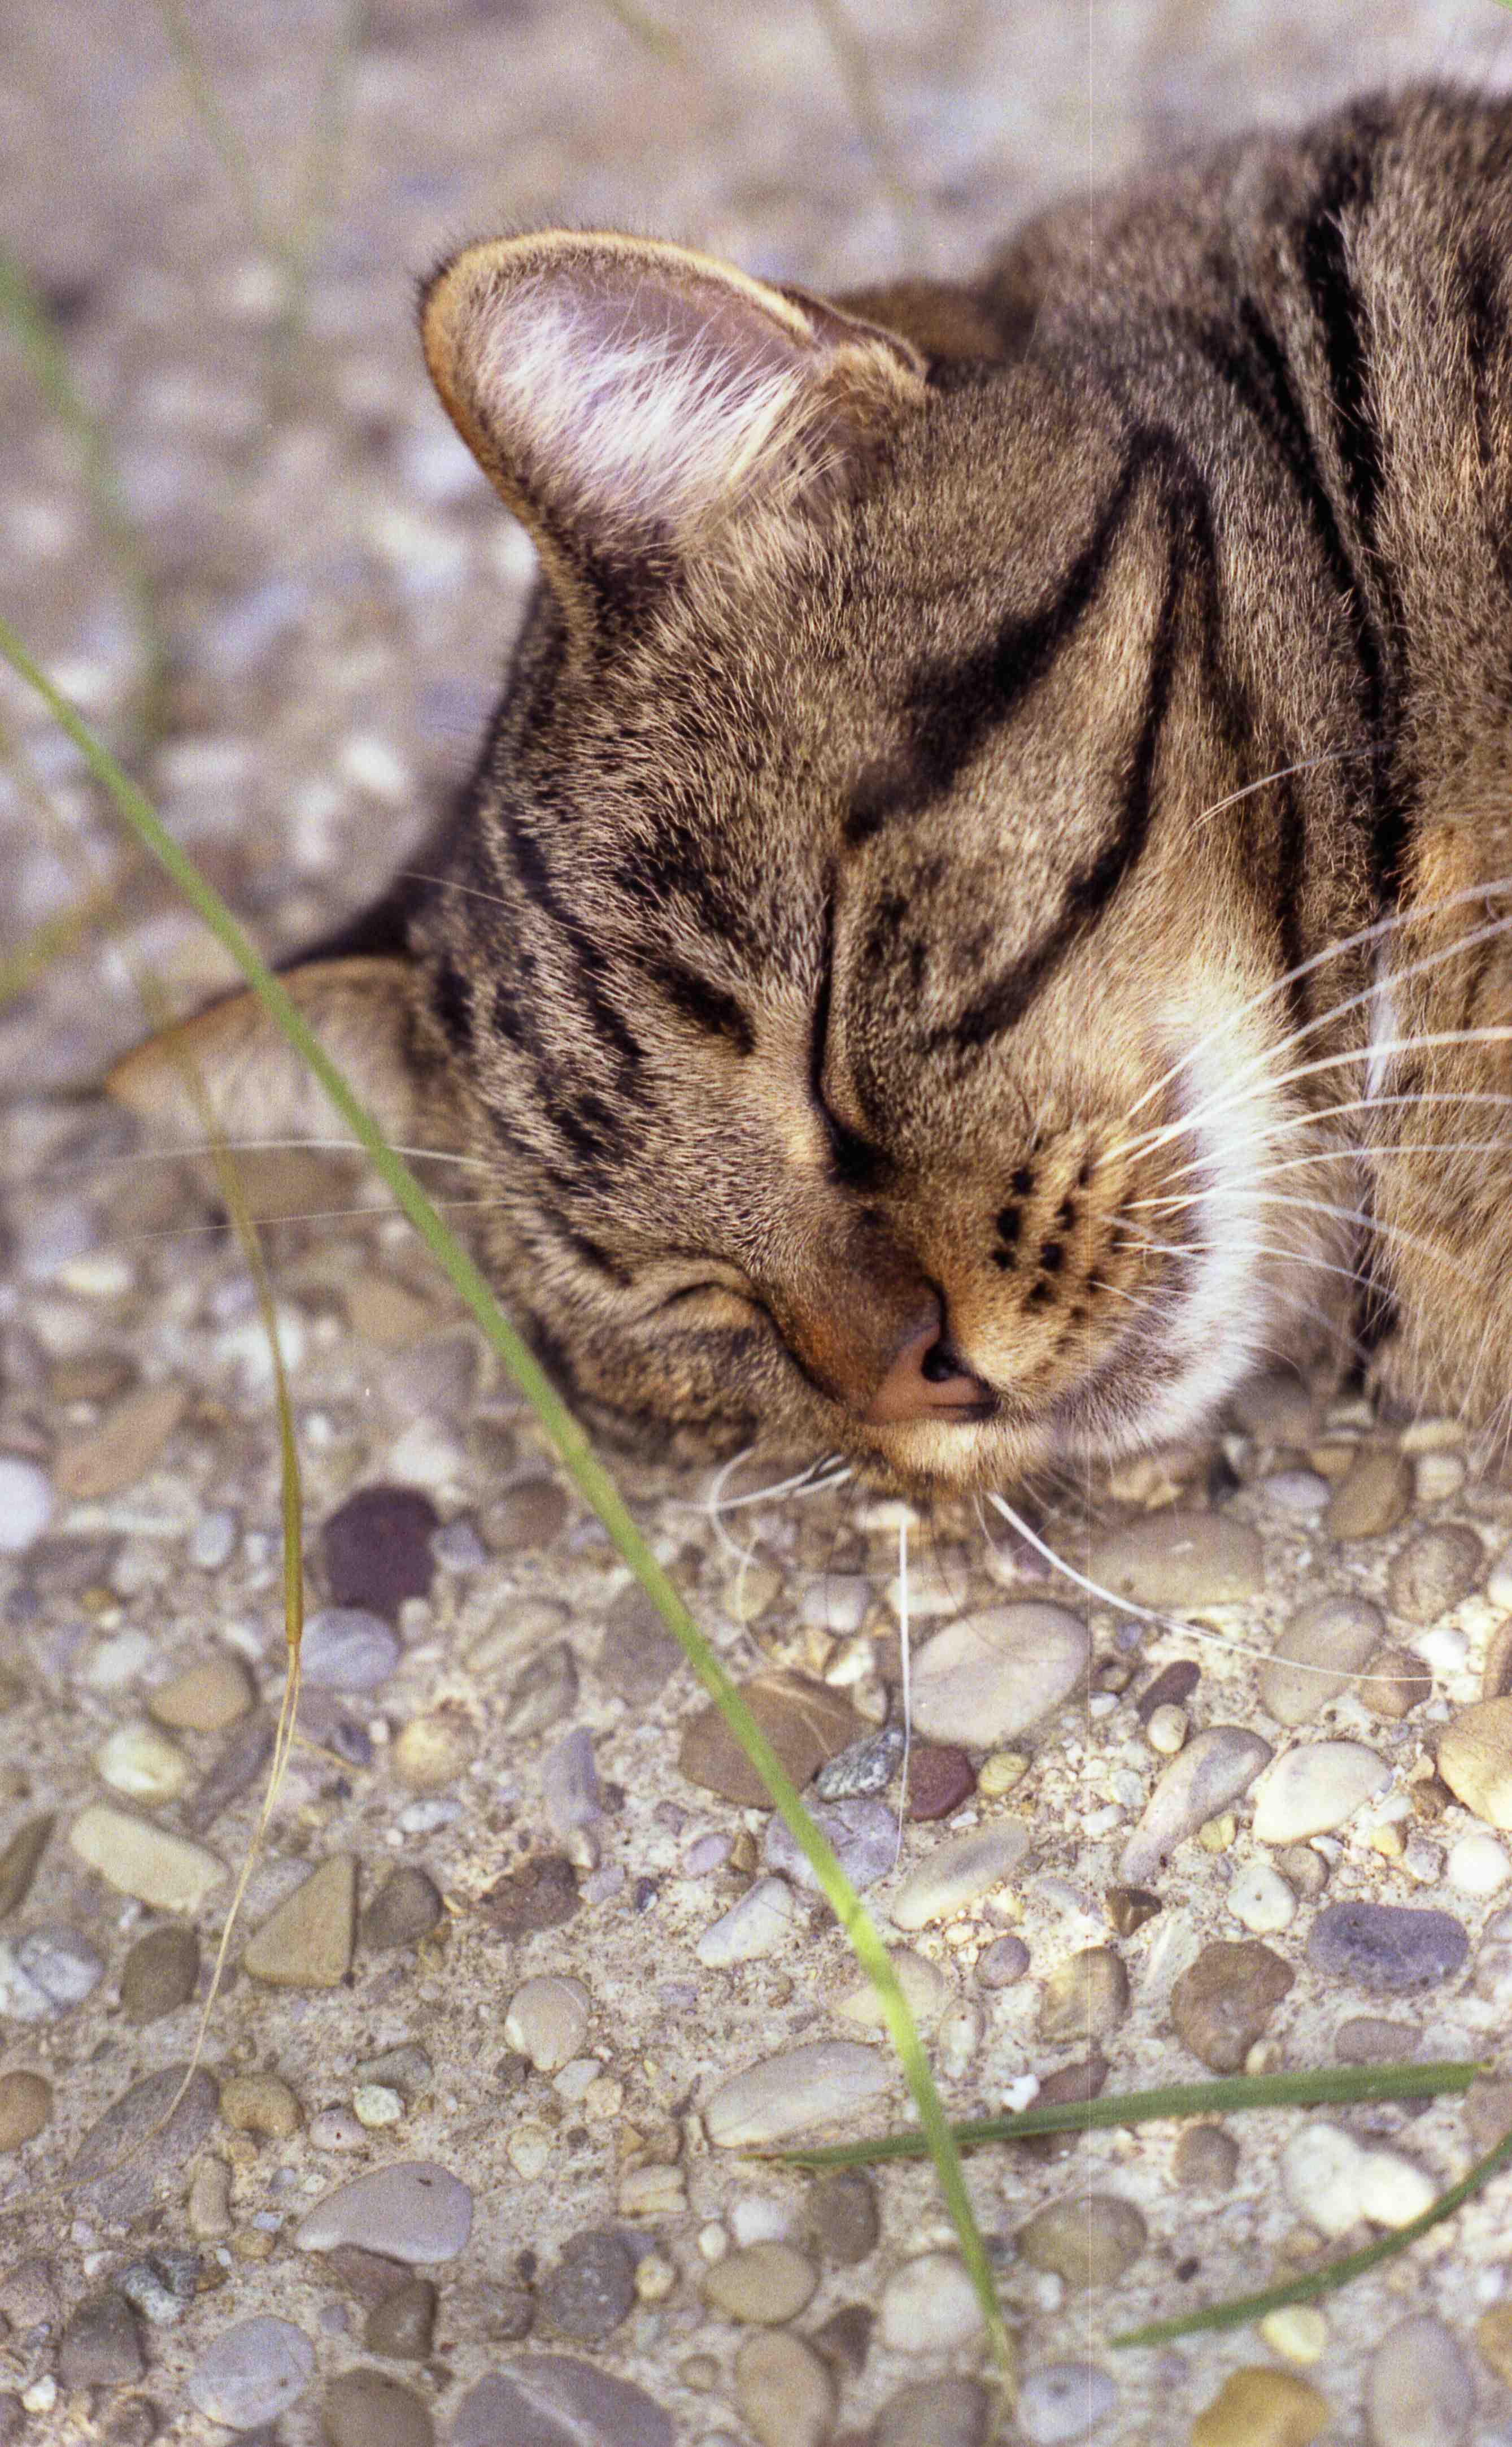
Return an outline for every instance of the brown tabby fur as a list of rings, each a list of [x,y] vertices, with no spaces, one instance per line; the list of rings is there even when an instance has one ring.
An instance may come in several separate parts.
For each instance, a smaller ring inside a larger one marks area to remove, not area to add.
[[[1045,1458],[1127,1448],[1195,1426],[1257,1358],[1361,1333],[1394,1392],[1504,1420],[1512,1378],[1512,942],[1495,931],[1512,864],[1512,105],[1434,90],[1352,106],[1295,140],[1257,136],[1036,221],[972,294],[913,283],[827,307],[670,247],[561,235],[467,249],[425,291],[423,337],[445,406],[540,550],[543,575],[477,776],[406,914],[408,946],[295,973],[308,1009],[338,1008],[343,1050],[389,1127],[433,1145],[444,1125],[485,1169],[488,1253],[499,1286],[592,1425],[693,1445],[837,1451],[908,1485],[996,1486]],[[248,1004],[189,1025],[240,1128],[316,1127],[314,1104]],[[943,1304],[935,1375],[976,1386],[972,1407],[878,1423],[867,1410],[932,1297]],[[116,1081],[142,1107],[173,1105],[172,1074],[149,1048]]]

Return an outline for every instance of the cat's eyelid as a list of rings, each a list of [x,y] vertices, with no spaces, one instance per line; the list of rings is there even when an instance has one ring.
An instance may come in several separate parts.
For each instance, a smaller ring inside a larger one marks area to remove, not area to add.
[[[809,1066],[811,1098],[825,1127],[835,1168],[842,1180],[855,1186],[863,1186],[875,1179],[883,1162],[882,1153],[836,1114],[826,1096],[823,1080],[832,995],[835,942],[835,892],[832,881],[825,901],[820,975],[815,998]]]

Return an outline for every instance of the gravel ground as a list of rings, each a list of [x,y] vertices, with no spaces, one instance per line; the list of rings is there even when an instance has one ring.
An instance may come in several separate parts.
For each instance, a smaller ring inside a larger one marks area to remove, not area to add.
[[[350,2447],[728,2447],[737,2440],[964,2447],[985,2435],[982,2345],[930,2174],[903,2166],[830,2187],[740,2156],[743,2140],[897,2122],[902,2093],[840,1939],[702,1716],[700,1697],[406,1233],[333,1167],[276,1165],[261,1178],[303,1453],[312,1607],[302,1731],[243,1913],[198,2080],[161,2126],[255,1821],[281,1670],[276,1451],[266,1356],[245,1268],[190,1168],[142,1157],[87,1090],[141,1028],[133,959],[190,1005],[223,980],[221,958],[126,855],[73,752],[9,676],[0,685],[5,945],[109,885],[119,931],[90,935],[0,1009],[0,2440],[326,2439]],[[1030,201],[1257,116],[1293,117],[1364,83],[1426,70],[1512,77],[1512,23],[1492,6],[873,6],[838,50],[827,8],[373,0],[336,76],[344,18],[291,0],[206,1],[187,20],[232,140],[213,145],[155,9],[54,3],[6,23],[0,155],[8,241],[50,302],[79,392],[109,439],[109,493],[167,649],[154,737],[143,741],[142,610],[70,431],[0,347],[5,610],[274,954],[364,902],[419,839],[469,762],[528,572],[526,554],[431,403],[411,330],[411,277],[458,237],[546,218],[658,229],[815,286],[970,264]],[[1280,2065],[1495,2053],[1512,1997],[1507,1710],[1512,1493],[1447,1420],[1406,1423],[1289,1383],[1259,1383],[1213,1445],[1130,1469],[1053,1527],[1068,1552],[1182,1630],[1084,1603],[1021,1542],[962,1511],[911,1524],[917,1742],[900,1858],[896,1748],[874,1738],[898,1678],[898,1510],[831,1487],[712,1513],[701,1480],[630,1474],[649,1531],[802,1777],[822,1762],[832,1833],[894,1942],[953,2113]],[[1116,2348],[1121,2329],[1311,2267],[1411,2217],[1502,2129],[1487,2092],[1461,2100],[1146,2126],[969,2164],[1029,2377],[1014,2438],[1118,2447],[1512,2443],[1512,2177],[1342,2297],[1166,2350]],[[314,197],[326,203],[302,277],[277,247]]]

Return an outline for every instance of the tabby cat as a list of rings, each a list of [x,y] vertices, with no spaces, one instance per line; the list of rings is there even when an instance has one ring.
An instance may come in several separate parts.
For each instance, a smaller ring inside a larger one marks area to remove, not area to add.
[[[423,345],[446,410],[539,552],[540,579],[476,776],[424,869],[291,983],[394,1137],[464,1148],[488,1194],[487,1252],[501,1290],[591,1426],[681,1445],[831,1451],[906,1487],[989,1488],[1047,1460],[1126,1450],[1193,1429],[1257,1358],[1362,1335],[1389,1388],[1492,1419],[1512,1393],[1512,943],[1500,922],[1512,881],[1512,104],[1430,89],[1351,106],[1297,138],[1250,137],[1032,222],[974,290],[911,282],[826,304],[671,245],[565,231],[466,247],[424,289]],[[244,997],[186,1026],[237,1130],[329,1129],[318,1092]],[[121,1066],[116,1091],[161,1114],[182,1096],[160,1041]]]

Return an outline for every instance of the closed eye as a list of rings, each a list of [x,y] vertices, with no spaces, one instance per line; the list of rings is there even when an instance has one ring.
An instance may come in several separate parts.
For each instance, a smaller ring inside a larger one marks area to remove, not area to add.
[[[713,1329],[724,1327],[747,1327],[762,1313],[760,1304],[751,1292],[738,1292],[722,1283],[711,1281],[687,1286],[662,1301],[654,1314],[685,1326]]]
[[[816,997],[810,1051],[810,1091],[828,1136],[836,1176],[850,1186],[863,1188],[874,1185],[886,1165],[884,1154],[834,1113],[825,1096],[823,1079],[832,992],[835,923],[834,893],[826,903],[821,972]]]

